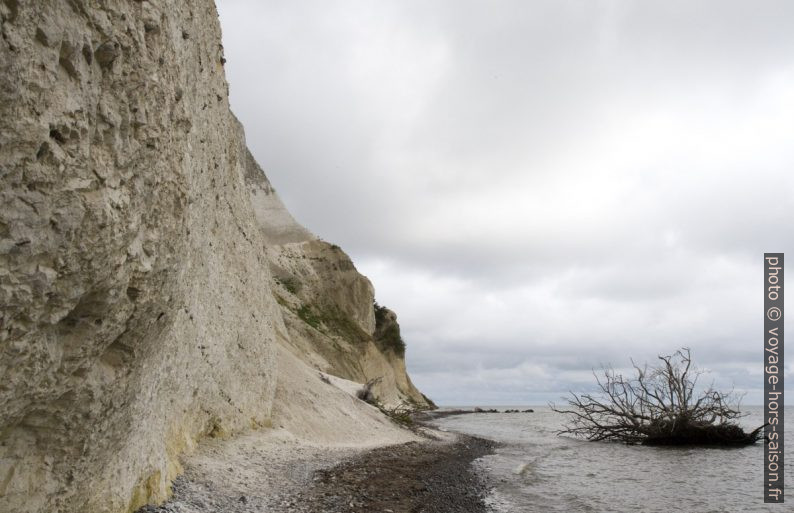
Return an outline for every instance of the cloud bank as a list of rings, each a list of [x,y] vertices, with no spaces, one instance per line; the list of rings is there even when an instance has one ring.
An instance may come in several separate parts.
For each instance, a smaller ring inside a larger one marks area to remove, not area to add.
[[[407,365],[418,387],[442,404],[537,404],[592,385],[591,369],[604,362],[620,367],[686,346],[716,384],[747,392],[746,403],[760,403],[762,336],[762,252],[794,252],[794,172],[794,35],[787,20],[794,19],[794,3],[783,1],[630,2],[626,1],[422,1],[308,0],[296,2],[225,0],[219,3],[233,110],[245,125],[249,145],[297,219],[317,234],[342,246],[376,286],[378,301],[397,311],[408,346]]]

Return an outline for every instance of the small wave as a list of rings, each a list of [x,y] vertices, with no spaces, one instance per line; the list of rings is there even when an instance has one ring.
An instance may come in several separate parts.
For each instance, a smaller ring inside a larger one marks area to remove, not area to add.
[[[514,471],[515,475],[520,475],[522,476],[526,474],[528,470],[531,471],[531,464],[529,463],[523,463],[519,465],[518,465]]]

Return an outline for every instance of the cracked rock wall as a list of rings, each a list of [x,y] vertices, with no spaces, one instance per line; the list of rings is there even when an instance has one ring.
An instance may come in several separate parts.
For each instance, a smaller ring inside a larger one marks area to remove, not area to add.
[[[204,435],[217,436],[269,423],[274,389],[274,340],[285,328],[266,283],[269,271],[263,243],[244,183],[247,154],[241,129],[229,110],[218,19],[213,1],[130,0],[0,0],[0,435],[0,511],[124,511],[166,497],[169,481],[180,469],[176,456]]]
[[[167,498],[171,480],[180,472],[179,455],[191,451],[202,437],[223,437],[276,422],[307,438],[322,431],[326,440],[361,442],[363,430],[390,432],[394,441],[406,438],[373,408],[342,393],[346,408],[339,408],[339,391],[321,381],[317,369],[357,381],[382,377],[377,391],[384,402],[428,404],[406,375],[403,356],[379,343],[373,305],[373,287],[340,248],[322,241],[295,222],[246,148],[242,128],[229,110],[220,28],[213,0],[0,0],[0,407],[0,512],[120,513]]]

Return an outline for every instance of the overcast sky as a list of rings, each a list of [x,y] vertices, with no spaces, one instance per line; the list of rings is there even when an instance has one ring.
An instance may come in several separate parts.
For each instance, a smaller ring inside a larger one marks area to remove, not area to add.
[[[794,252],[794,1],[599,1],[327,0],[307,1],[219,0],[232,108],[245,126],[249,147],[296,218],[316,234],[343,247],[374,284],[378,301],[397,312],[406,343],[408,369],[417,387],[441,404],[539,404],[592,385],[591,368],[605,362],[624,367],[630,357],[643,361],[687,345],[715,383],[748,391],[746,403],[761,404],[763,252]]]

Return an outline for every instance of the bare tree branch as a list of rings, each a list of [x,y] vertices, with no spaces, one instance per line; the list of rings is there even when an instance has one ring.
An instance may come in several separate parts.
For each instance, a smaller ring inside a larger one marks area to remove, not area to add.
[[[739,396],[732,390],[726,393],[717,391],[711,386],[698,393],[696,384],[703,372],[692,365],[691,354],[689,348],[683,348],[671,355],[659,356],[660,365],[652,369],[631,361],[635,376],[627,378],[608,367],[603,368],[601,374],[593,372],[600,393],[596,395],[570,393],[566,407],[551,406],[553,410],[568,416],[568,423],[560,433],[584,438],[588,440],[665,445],[695,444],[700,445],[738,445],[755,443],[762,435],[762,427],[747,434],[734,422],[742,416],[739,409]]]

